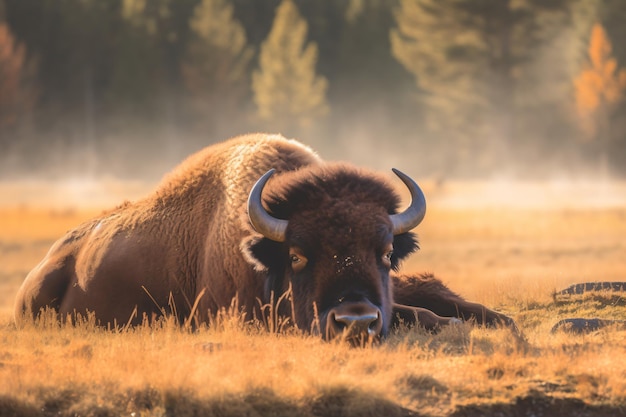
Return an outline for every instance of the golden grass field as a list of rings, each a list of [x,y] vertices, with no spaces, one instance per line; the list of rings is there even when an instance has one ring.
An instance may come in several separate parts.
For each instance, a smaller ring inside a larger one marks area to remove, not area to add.
[[[626,184],[603,185],[601,191],[593,184],[556,188],[546,184],[489,185],[467,182],[424,185],[429,205],[426,219],[418,229],[422,249],[404,265],[404,271],[431,271],[463,296],[513,316],[527,337],[528,345],[518,345],[507,330],[456,326],[432,335],[418,329],[402,329],[377,346],[356,349],[293,332],[270,334],[259,324],[243,323],[235,313],[217,318],[212,326],[189,333],[167,320],[154,326],[115,332],[101,331],[88,322],[69,328],[48,320],[17,330],[12,322],[12,300],[24,276],[40,261],[52,243],[68,229],[124,198],[136,198],[145,190],[137,185],[110,185],[104,194],[86,187],[53,189],[36,184],[0,184],[0,416],[284,416],[518,416],[535,415],[568,416],[626,416],[626,331],[614,327],[587,334],[551,333],[552,326],[564,317],[626,318],[626,301],[617,293],[597,293],[556,300],[552,292],[577,282],[626,280]]]

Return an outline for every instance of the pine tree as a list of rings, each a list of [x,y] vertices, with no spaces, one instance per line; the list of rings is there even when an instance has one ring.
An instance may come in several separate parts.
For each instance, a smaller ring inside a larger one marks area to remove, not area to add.
[[[326,99],[327,81],[324,77],[316,75],[315,68],[318,56],[318,50],[316,44],[312,42],[306,43],[308,25],[300,15],[294,3],[290,0],[284,0],[277,9],[272,28],[267,38],[262,44],[259,59],[259,68],[253,74],[252,86],[259,118],[275,131],[279,130],[287,134],[298,133],[312,126],[313,122],[328,111]]]
[[[446,153],[452,155],[445,169],[452,170],[460,163],[467,163],[474,167],[488,168],[513,154],[512,147],[517,146],[516,127],[516,100],[517,88],[524,64],[528,62],[541,40],[536,19],[538,12],[562,8],[562,1],[464,0],[447,1],[433,0],[401,0],[395,14],[397,26],[390,34],[393,54],[414,77],[421,92],[420,99],[426,109],[425,122],[434,137],[440,141]]]
[[[617,60],[612,56],[612,45],[602,25],[596,23],[592,29],[588,51],[588,60],[584,68],[574,81],[576,104],[581,125],[588,138],[598,140],[601,148],[600,161],[600,168],[603,175],[607,175],[608,165],[608,145],[611,135],[611,115],[622,100],[626,89],[626,69],[618,70]]]
[[[254,51],[247,45],[245,29],[234,17],[234,8],[230,0],[203,0],[196,8],[190,24],[194,36],[188,45],[182,65],[182,73],[185,86],[192,97],[192,109],[205,132],[207,128],[215,127],[220,120],[235,117],[241,114],[242,103],[247,95],[249,87],[248,69]]]

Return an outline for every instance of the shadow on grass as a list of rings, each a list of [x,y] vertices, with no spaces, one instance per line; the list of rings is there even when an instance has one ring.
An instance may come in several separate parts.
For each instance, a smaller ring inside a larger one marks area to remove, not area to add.
[[[341,387],[324,391],[315,396],[295,401],[280,397],[273,391],[265,389],[254,390],[239,394],[229,394],[219,397],[200,398],[191,392],[183,391],[168,391],[161,393],[153,389],[130,391],[125,394],[99,393],[63,390],[42,390],[30,396],[31,400],[0,396],[0,416],[72,416],[103,417],[124,415],[139,416],[165,416],[180,417],[203,416],[237,417],[244,416],[289,416],[300,417],[343,416],[347,417],[360,416],[419,417],[419,413],[406,409],[387,400],[368,393]]]
[[[555,398],[539,392],[531,392],[526,396],[518,398],[512,403],[500,403],[476,405],[468,405],[459,407],[451,414],[447,417],[478,417],[491,416],[514,417],[539,416],[564,417],[599,417],[623,415],[623,408],[600,405],[590,405],[579,399],[571,398]]]
[[[171,416],[180,417],[203,416],[237,417],[241,416],[258,417],[265,416],[310,417],[333,416],[344,417],[359,416],[420,417],[425,415],[402,407],[383,398],[360,391],[341,387],[324,391],[315,396],[296,401],[282,398],[270,390],[262,389],[240,394],[231,394],[217,398],[200,398],[188,392],[169,391],[161,393],[153,389],[130,391],[125,394],[98,394],[63,390],[55,391],[51,390],[38,392],[41,396],[30,401],[0,395],[0,416],[72,416],[103,417],[124,415],[137,416]],[[588,405],[580,399],[553,398],[540,392],[531,392],[526,396],[518,398],[514,402],[459,406],[449,417],[508,416],[514,417],[521,416],[542,415],[558,417],[594,417],[620,415],[623,410],[618,407]]]
[[[43,415],[41,410],[39,409],[35,405],[29,404],[25,401],[23,401],[7,396],[0,396],[0,416],[15,416],[24,417],[39,416]]]

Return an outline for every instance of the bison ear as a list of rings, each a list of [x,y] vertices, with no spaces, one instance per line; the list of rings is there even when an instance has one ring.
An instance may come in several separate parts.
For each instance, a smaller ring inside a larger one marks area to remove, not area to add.
[[[281,260],[281,250],[282,244],[263,237],[259,235],[244,238],[240,246],[240,247],[245,259],[253,266],[256,271],[263,272],[274,270],[280,266]]]
[[[418,241],[417,240],[416,235],[410,232],[397,235],[394,237],[393,248],[394,248],[392,260],[392,268],[396,271],[399,269],[400,263],[405,257],[419,249]]]

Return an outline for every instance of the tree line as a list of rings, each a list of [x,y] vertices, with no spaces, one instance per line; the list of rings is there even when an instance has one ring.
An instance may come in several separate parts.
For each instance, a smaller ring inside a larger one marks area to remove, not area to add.
[[[68,171],[118,175],[154,175],[196,149],[233,135],[254,131],[279,132],[311,144],[327,159],[343,158],[384,168],[396,164],[415,174],[446,177],[506,175],[540,177],[559,174],[618,176],[626,173],[626,104],[623,98],[626,81],[626,46],[619,42],[625,35],[626,2],[616,0],[61,0],[0,0],[0,176],[11,176]]]

